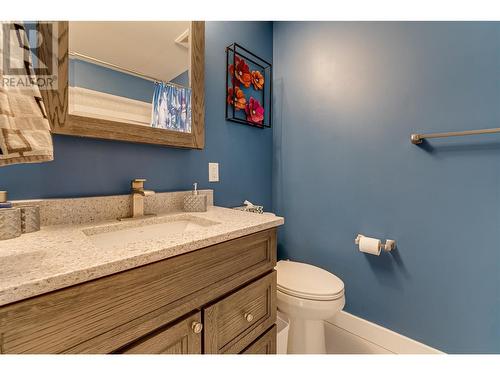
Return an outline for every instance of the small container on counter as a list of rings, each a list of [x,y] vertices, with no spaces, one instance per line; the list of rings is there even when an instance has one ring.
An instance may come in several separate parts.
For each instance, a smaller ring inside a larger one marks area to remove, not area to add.
[[[263,214],[264,212],[264,208],[263,206],[255,205],[247,200],[246,200],[242,203],[245,205],[237,207],[233,207],[233,209],[249,212],[257,213],[259,214]]]
[[[189,212],[207,212],[207,196],[203,194],[199,194],[197,187],[197,183],[193,183],[194,188],[192,192],[187,194],[184,198],[184,211]]]
[[[15,238],[20,236],[22,232],[21,227],[21,210],[18,208],[5,208],[0,210],[0,240],[5,240]]]

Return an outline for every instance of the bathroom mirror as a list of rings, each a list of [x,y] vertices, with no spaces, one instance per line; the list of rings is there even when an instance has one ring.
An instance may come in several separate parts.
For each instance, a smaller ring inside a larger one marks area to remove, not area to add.
[[[204,22],[178,21],[89,21],[57,22],[57,28],[48,28],[46,23],[39,23],[39,31],[44,38],[58,38],[58,53],[59,67],[57,84],[59,90],[44,90],[42,94],[47,110],[53,133],[188,148],[202,149],[204,145]]]

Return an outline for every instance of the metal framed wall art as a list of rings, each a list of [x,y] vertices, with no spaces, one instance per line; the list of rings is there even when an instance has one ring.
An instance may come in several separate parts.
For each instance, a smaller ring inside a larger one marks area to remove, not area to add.
[[[272,96],[272,64],[266,61],[235,42],[234,43],[226,48],[226,107],[225,112],[227,120],[260,128],[272,127],[272,108],[271,104]]]

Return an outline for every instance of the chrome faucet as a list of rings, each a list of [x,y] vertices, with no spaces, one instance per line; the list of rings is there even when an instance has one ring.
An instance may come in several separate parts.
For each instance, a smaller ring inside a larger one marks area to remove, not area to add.
[[[144,216],[144,197],[155,194],[155,192],[151,190],[144,190],[144,183],[147,179],[141,179],[137,178],[131,181],[132,208],[132,218],[139,218]]]

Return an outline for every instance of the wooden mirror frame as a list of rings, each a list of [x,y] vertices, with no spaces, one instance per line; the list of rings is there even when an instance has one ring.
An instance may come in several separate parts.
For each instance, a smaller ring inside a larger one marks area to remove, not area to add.
[[[47,23],[42,22],[38,24],[38,29],[45,41],[57,37],[58,47],[58,77],[56,90],[40,90],[51,126],[51,133],[112,140],[161,145],[175,147],[199,149],[204,149],[204,112],[205,108],[204,77],[205,22],[201,21],[192,21],[191,26],[191,62],[190,66],[192,95],[192,133],[185,133],[134,124],[69,114],[69,81],[68,77],[69,65],[69,21],[58,21],[57,35],[52,35]],[[42,47],[39,52],[42,59],[51,51]]]

